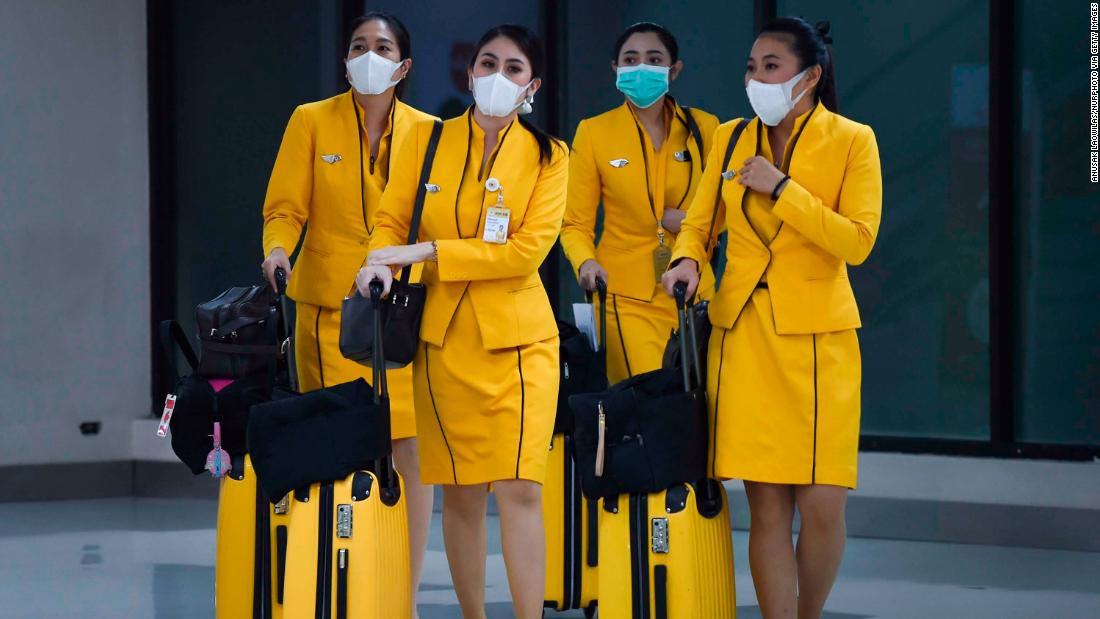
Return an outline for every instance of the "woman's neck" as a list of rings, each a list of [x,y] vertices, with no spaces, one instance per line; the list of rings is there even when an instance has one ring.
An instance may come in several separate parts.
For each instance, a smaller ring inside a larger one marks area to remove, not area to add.
[[[390,89],[378,95],[365,95],[353,90],[353,96],[364,112],[364,122],[367,129],[384,128],[388,122],[390,114],[394,101],[394,91]]]
[[[501,130],[510,124],[517,115],[518,112],[514,111],[506,116],[502,117],[491,116],[484,114],[475,106],[473,112],[473,119],[484,132],[488,140],[496,141],[495,140]]]
[[[632,102],[627,100],[628,105],[633,109],[638,118],[648,125],[663,125],[666,96],[662,96],[658,101],[646,108],[640,108]]]
[[[782,121],[777,126],[772,128],[772,131],[777,132],[779,135],[788,136],[793,132],[796,119],[810,110],[815,103],[814,93],[810,92],[803,96]]]

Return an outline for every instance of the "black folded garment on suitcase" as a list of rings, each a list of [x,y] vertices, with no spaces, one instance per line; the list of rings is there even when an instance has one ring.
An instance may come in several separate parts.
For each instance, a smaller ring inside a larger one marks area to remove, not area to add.
[[[581,472],[583,493],[588,499],[605,498],[625,493],[650,493],[662,491],[675,484],[686,483],[706,477],[708,422],[705,386],[694,354],[681,355],[677,367],[663,368],[635,376],[602,392],[573,395],[569,400],[575,421],[576,461]],[[682,298],[682,291],[678,289],[681,349],[689,351],[695,346],[692,309]]]
[[[571,323],[558,320],[560,377],[557,411],[553,434],[572,433],[574,429],[573,413],[569,405],[569,397],[575,394],[591,393],[606,390],[608,386],[606,371],[606,284],[601,280],[597,280],[597,289],[601,303],[600,342],[600,350],[594,352],[587,336]],[[592,292],[586,293],[588,303],[592,303]]]
[[[352,472],[367,467],[375,460],[384,458],[391,453],[389,399],[375,403],[373,388],[361,378],[354,381],[300,395],[276,392],[274,401],[253,406],[248,419],[247,446],[258,481],[265,495],[275,502],[292,490],[308,486],[312,483],[333,481],[344,478]]]

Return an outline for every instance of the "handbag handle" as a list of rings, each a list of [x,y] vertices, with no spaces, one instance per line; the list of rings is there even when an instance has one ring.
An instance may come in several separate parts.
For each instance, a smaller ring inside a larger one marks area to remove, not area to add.
[[[422,168],[406,244],[411,245],[417,242],[418,235],[427,191],[427,187],[443,125],[441,121],[437,120],[433,122],[433,127]],[[411,276],[412,264],[403,267],[401,274],[401,281],[405,283],[411,283]]]
[[[698,354],[697,342],[694,319],[694,314],[691,310],[695,304],[687,299],[687,285],[683,282],[677,282],[674,287],[674,295],[678,311],[679,325],[679,333],[681,352],[681,363],[683,375],[684,387],[686,392],[692,391],[691,378],[691,368],[694,367],[694,375],[697,383],[702,384],[702,377],[700,360]],[[690,357],[688,352],[690,340]]]
[[[298,392],[298,384],[296,362],[292,339],[293,335],[288,313],[287,292],[288,284],[286,270],[277,267],[274,274],[278,299],[279,320],[281,324],[281,338],[280,351],[281,355],[286,361],[288,388],[294,392]],[[274,384],[274,373],[273,371],[271,384]]]

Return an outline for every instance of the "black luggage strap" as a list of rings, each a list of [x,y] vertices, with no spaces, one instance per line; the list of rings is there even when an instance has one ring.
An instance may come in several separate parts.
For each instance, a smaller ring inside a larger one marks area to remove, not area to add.
[[[741,120],[736,126],[733,131],[727,146],[722,165],[719,171],[719,179],[714,202],[711,221],[708,231],[708,237],[707,242],[704,248],[706,252],[712,251],[711,244],[714,237],[714,229],[716,222],[719,208],[722,198],[722,189],[726,179],[724,174],[729,165],[733,152],[738,141],[749,121],[745,120]]]
[[[176,347],[182,352],[192,372],[198,368],[198,359],[190,343],[179,324],[174,320],[164,320],[159,323],[158,331],[161,348],[168,368],[172,373],[172,381],[177,381],[181,378],[176,361]]]

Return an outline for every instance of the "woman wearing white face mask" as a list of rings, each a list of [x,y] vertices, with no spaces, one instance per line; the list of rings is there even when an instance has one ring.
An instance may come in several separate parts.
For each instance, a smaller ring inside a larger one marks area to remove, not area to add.
[[[721,125],[700,187],[673,252],[673,267],[662,278],[669,294],[681,281],[692,291],[699,282],[698,265],[707,263],[717,231],[728,229],[727,264],[721,287],[709,308],[714,327],[709,345],[708,392],[711,415],[710,464],[715,477],[744,479],[752,517],[749,552],[752,575],[764,617],[819,618],[842,558],[845,540],[844,509],[848,489],[856,488],[860,408],[861,359],[856,334],[860,321],[846,266],[863,263],[875,242],[881,215],[882,181],[877,143],[871,128],[838,115],[827,22],[815,27],[798,18],[781,18],[765,27],[752,48],[745,76],[747,95],[756,115],[738,135],[741,119]],[[792,519],[796,507],[802,518],[797,550],[792,546]]]
[[[375,11],[357,19],[353,24],[345,65],[351,90],[335,97],[297,107],[290,119],[271,176],[263,211],[264,275],[274,287],[274,271],[281,267],[289,276],[289,295],[296,301],[296,359],[300,390],[308,391],[363,378],[371,382],[371,370],[342,356],[338,344],[341,302],[354,283],[358,269],[365,263],[382,193],[391,174],[392,149],[410,134],[417,122],[434,118],[403,103],[398,97],[412,64],[409,34],[403,24],[393,16]],[[412,568],[412,591],[416,592],[432,511],[432,488],[420,483],[412,399],[412,372],[406,368],[388,372],[394,461],[406,483]],[[292,274],[289,259],[307,223],[309,228]]]
[[[598,278],[608,285],[608,377],[612,383],[658,368],[671,330],[677,325],[675,304],[661,292],[659,278],[664,271],[683,218],[698,185],[718,118],[701,110],[680,106],[668,93],[670,85],[683,70],[676,39],[666,28],[652,23],[638,23],[626,29],[615,43],[612,64],[618,89],[626,96],[622,106],[579,123],[570,162],[569,199],[560,242],[584,289],[592,291]],[[710,297],[715,280],[708,264],[704,266],[701,296]],[[599,204],[603,203],[603,231],[598,248],[594,240]]]
[[[367,267],[361,269],[357,283],[363,292],[373,280],[382,280],[388,295],[394,267],[423,263],[427,297],[422,318],[418,354],[413,363],[417,427],[423,480],[444,485],[443,528],[451,574],[464,618],[484,617],[486,542],[486,503],[490,485],[498,501],[504,557],[517,618],[536,618],[542,615],[545,561],[541,495],[555,413],[559,378],[557,326],[537,270],[557,239],[565,204],[569,153],[565,146],[518,116],[522,104],[531,102],[542,84],[543,50],[535,34],[523,26],[503,25],[490,29],[479,42],[467,72],[475,104],[463,115],[443,122],[433,158],[428,156],[435,123],[420,123],[395,154],[394,173],[384,195]],[[424,191],[423,211],[416,244],[406,245],[418,191]],[[426,184],[419,176],[431,165]]]

